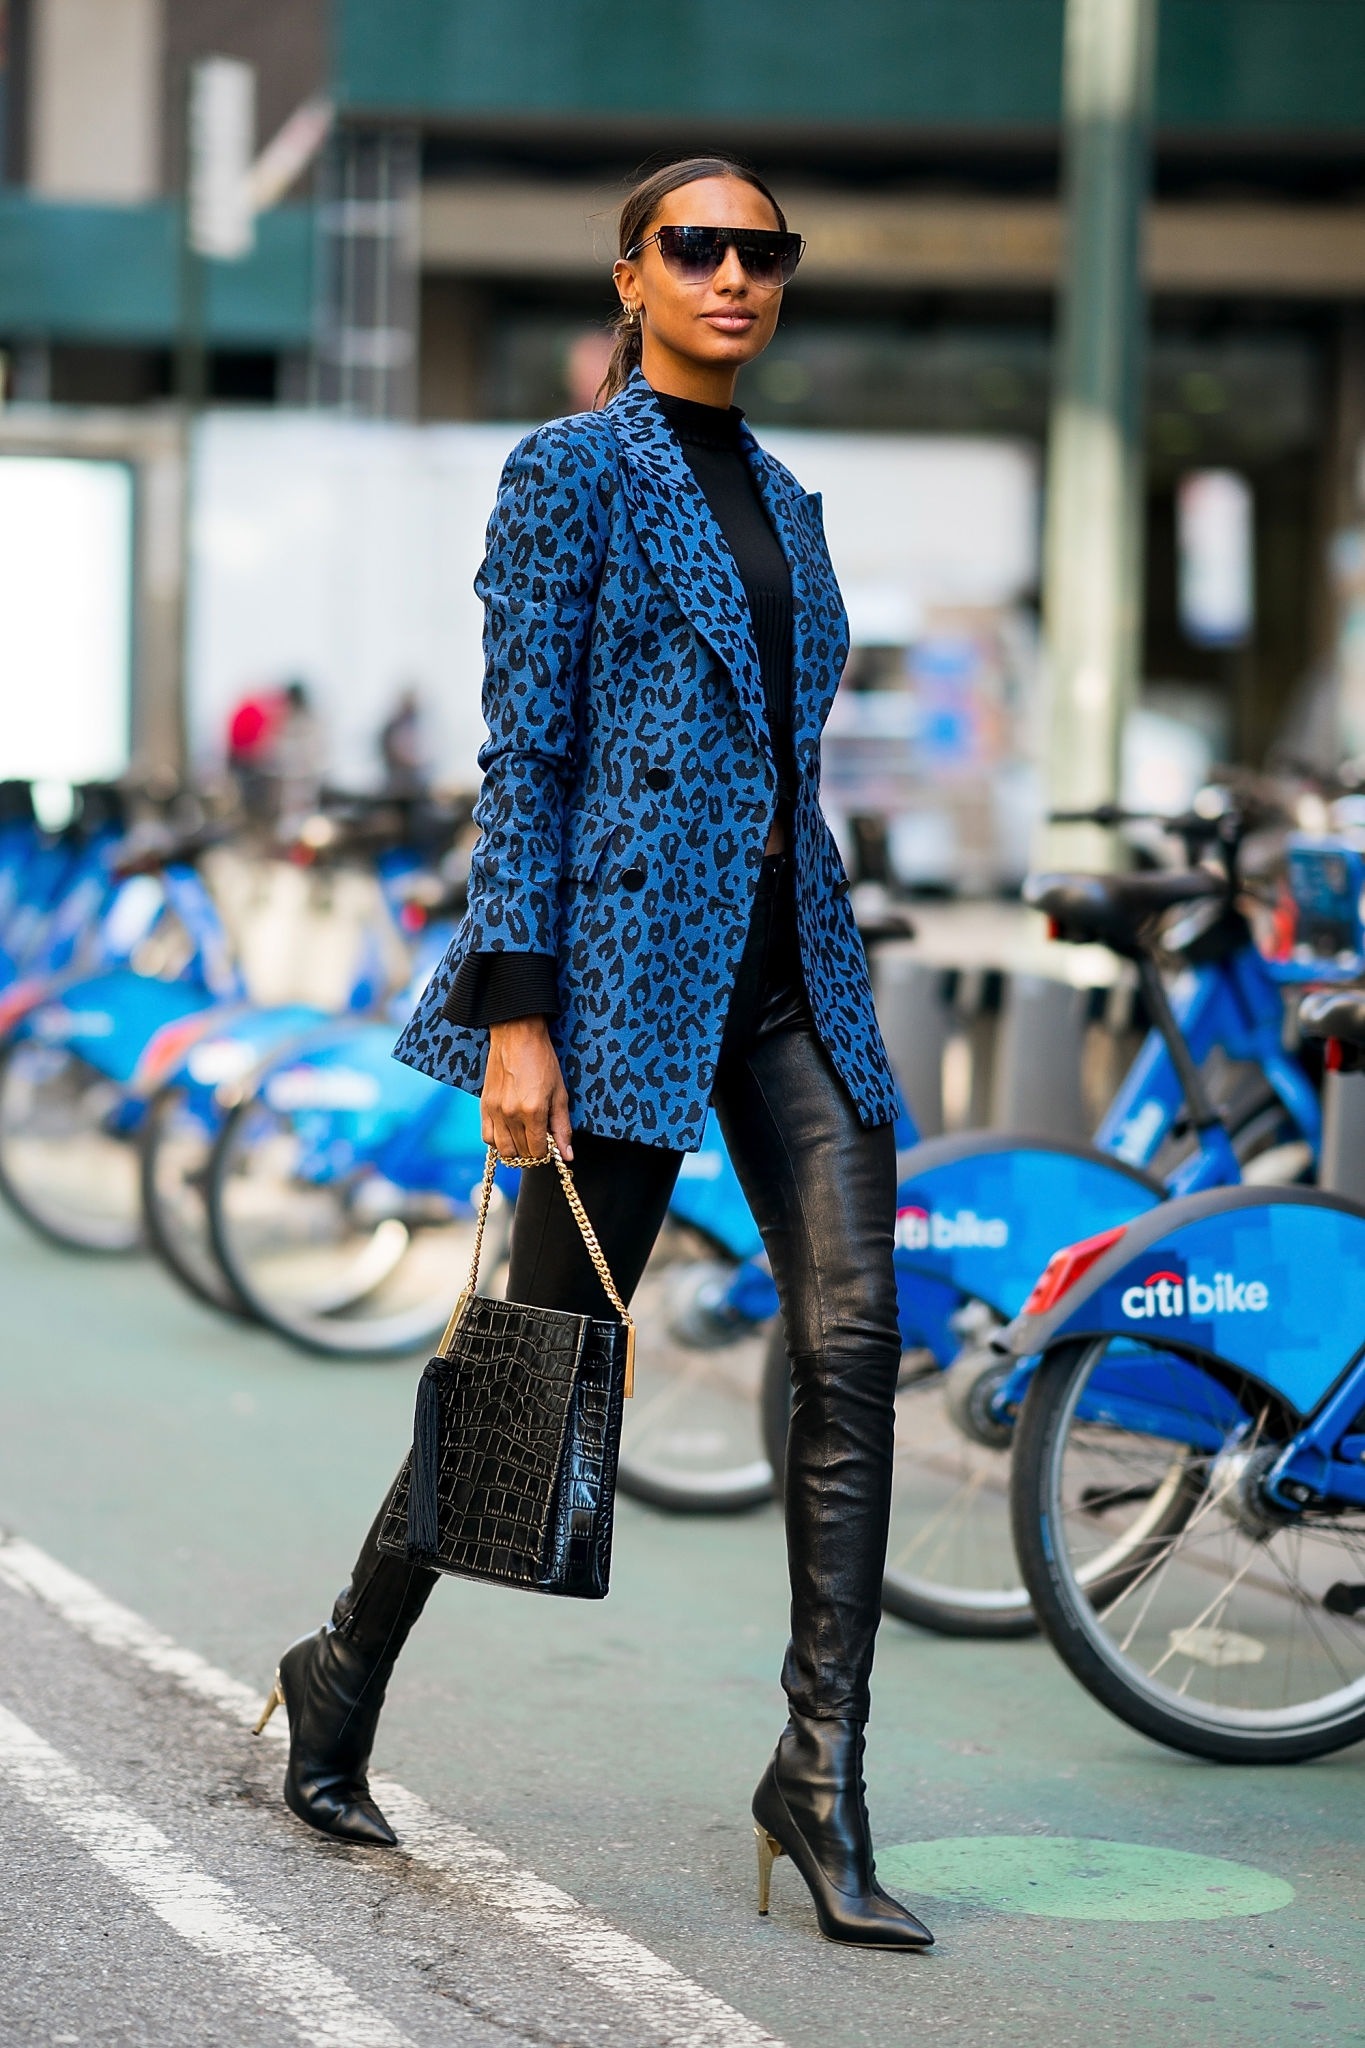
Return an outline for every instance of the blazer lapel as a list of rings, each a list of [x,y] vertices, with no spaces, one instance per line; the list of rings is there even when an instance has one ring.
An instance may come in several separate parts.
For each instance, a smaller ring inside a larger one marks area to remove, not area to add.
[[[744,714],[766,752],[768,737],[762,682],[747,599],[724,537],[674,435],[639,371],[604,410],[623,454],[622,476],[638,539],[653,569],[673,594],[685,616],[731,673]]]
[[[794,490],[789,474],[770,461],[745,422],[740,431],[757,488],[788,562],[792,580],[793,614],[793,734],[797,743],[820,735],[848,655],[848,620],[825,543],[820,495]]]

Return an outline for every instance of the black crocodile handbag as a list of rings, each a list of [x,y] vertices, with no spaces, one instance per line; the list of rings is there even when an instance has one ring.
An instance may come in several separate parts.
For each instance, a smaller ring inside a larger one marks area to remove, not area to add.
[[[391,1497],[379,1540],[380,1549],[442,1572],[559,1596],[605,1598],[609,1588],[614,1495],[624,1399],[631,1393],[635,1325],[615,1286],[568,1169],[551,1140],[551,1154],[586,1247],[620,1320],[602,1320],[478,1295],[479,1257],[498,1155],[489,1147],[469,1278],[441,1343],[418,1384],[413,1446]],[[522,1159],[522,1168],[550,1162]]]

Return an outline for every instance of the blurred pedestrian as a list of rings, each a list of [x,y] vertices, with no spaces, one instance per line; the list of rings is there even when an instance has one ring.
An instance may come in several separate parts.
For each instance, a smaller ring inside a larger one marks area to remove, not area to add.
[[[426,736],[419,696],[412,687],[400,690],[393,711],[380,729],[379,745],[383,767],[385,793],[399,798],[416,798],[425,794],[429,783],[429,764]]]
[[[309,691],[301,680],[288,682],[283,692],[283,710],[269,744],[267,770],[273,782],[274,817],[283,837],[295,831],[303,819],[319,807],[324,761],[324,734]]]
[[[812,1892],[822,1933],[835,1940],[904,1950],[929,1945],[929,1931],[876,1883],[861,1773],[886,1545],[900,1342],[893,1260],[896,1095],[838,854],[818,804],[819,738],[847,651],[847,623],[823,537],[819,503],[761,449],[732,401],[736,373],[767,346],[803,246],[762,181],[740,163],[708,156],[674,163],[641,182],[623,204],[615,282],[622,306],[601,409],[552,422],[520,443],[505,467],[477,586],[486,608],[484,773],[466,919],[397,1048],[410,1065],[482,1094],[484,1134],[505,1158],[544,1158],[550,1134],[567,1161],[622,1295],[639,1283],[686,1152],[699,1146],[712,1101],[765,1243],[779,1292],[795,1382],[784,1489],[791,1585],[791,1638],[782,1672],[790,1718],[754,1796],[762,1910],[773,1855],[789,1854]],[[368,1789],[367,1766],[387,1680],[437,1574],[377,1547],[383,1509],[327,1626],[288,1649],[279,1671],[292,1737],[285,1795],[294,1812],[320,1831],[376,1845],[395,1840]],[[553,1173],[526,1172],[516,1208],[507,1293],[512,1300],[595,1317],[612,1313]]]
[[[251,690],[234,705],[228,720],[226,755],[228,772],[236,785],[243,810],[254,822],[267,822],[273,813],[273,788],[268,771],[274,736],[285,715],[284,693],[276,687]]]

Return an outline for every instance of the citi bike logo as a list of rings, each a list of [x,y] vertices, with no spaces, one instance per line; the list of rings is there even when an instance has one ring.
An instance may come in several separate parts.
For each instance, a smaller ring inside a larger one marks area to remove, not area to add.
[[[1150,1274],[1145,1282],[1128,1287],[1121,1296],[1120,1306],[1125,1317],[1135,1320],[1176,1317],[1185,1315],[1204,1316],[1216,1313],[1263,1312],[1269,1305],[1269,1290],[1262,1280],[1238,1281],[1230,1273],[1215,1273],[1210,1281],[1191,1274],[1187,1278],[1169,1270]]]
[[[951,1215],[912,1205],[898,1212],[895,1237],[896,1245],[911,1252],[935,1251],[946,1252],[962,1249],[1002,1250],[1009,1243],[1009,1224],[1005,1218],[980,1217],[970,1209],[959,1210]]]

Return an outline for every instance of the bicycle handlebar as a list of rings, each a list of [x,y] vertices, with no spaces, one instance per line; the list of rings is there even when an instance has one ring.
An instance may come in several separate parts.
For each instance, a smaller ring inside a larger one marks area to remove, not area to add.
[[[1091,808],[1080,810],[1062,810],[1049,812],[1047,822],[1055,824],[1090,824],[1109,830],[1130,823],[1146,822],[1167,823],[1165,819],[1155,813],[1130,811],[1114,803],[1102,803]]]
[[[1174,815],[1126,810],[1122,805],[1106,802],[1085,810],[1049,812],[1047,821],[1058,824],[1091,824],[1108,830],[1136,824],[1150,824],[1183,841],[1186,857],[1192,865],[1212,852],[1219,855],[1230,879],[1235,880],[1240,852],[1244,841],[1257,831],[1293,823],[1283,803],[1272,800],[1263,790],[1220,778],[1216,786],[1224,800],[1218,810],[1193,809]]]
[[[133,845],[117,855],[113,863],[113,873],[121,881],[140,875],[157,874],[172,866],[192,865],[206,852],[225,841],[231,834],[224,825],[199,828],[178,838],[153,844]]]

